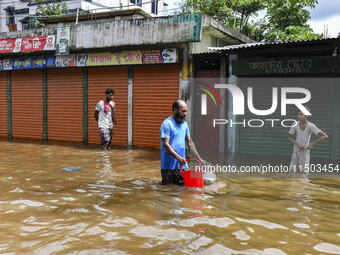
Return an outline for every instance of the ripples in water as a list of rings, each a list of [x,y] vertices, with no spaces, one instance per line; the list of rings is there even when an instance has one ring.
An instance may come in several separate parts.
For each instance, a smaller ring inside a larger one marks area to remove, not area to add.
[[[115,149],[106,153],[95,149],[85,149],[52,145],[27,144],[0,142],[0,191],[2,195],[0,199],[0,252],[8,254],[175,254],[192,253],[209,254],[340,254],[340,216],[339,211],[340,193],[338,189],[340,183],[339,179],[319,179],[219,178],[217,182],[201,190],[197,190],[174,186],[160,186],[159,153],[152,151]],[[81,167],[81,171],[65,172],[60,169],[74,166]]]

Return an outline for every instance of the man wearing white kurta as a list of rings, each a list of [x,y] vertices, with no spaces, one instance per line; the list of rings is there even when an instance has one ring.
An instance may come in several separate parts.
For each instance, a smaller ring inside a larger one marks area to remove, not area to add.
[[[288,139],[294,144],[293,152],[290,167],[290,171],[295,172],[307,172],[309,168],[310,160],[310,150],[318,143],[328,138],[328,136],[318,128],[317,129],[316,125],[306,120],[309,116],[300,111],[298,114],[298,121],[296,126],[292,126],[290,130]],[[312,133],[321,137],[317,140],[311,143],[310,142],[311,135]],[[296,133],[296,140],[294,140],[292,136]],[[309,112],[310,112],[310,108],[306,107]]]

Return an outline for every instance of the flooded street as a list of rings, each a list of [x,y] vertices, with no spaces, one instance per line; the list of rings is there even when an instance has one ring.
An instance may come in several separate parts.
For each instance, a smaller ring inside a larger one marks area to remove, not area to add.
[[[106,152],[96,148],[69,146],[0,141],[0,254],[190,254],[195,252],[205,254],[340,254],[340,179],[292,179],[248,178],[228,179],[218,178],[217,182],[200,191],[174,186],[160,186],[160,159],[158,151],[116,149]],[[82,170],[66,172],[61,169],[79,166]]]

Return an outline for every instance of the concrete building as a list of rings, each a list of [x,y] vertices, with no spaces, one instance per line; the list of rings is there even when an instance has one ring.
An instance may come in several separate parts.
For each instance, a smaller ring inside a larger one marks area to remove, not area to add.
[[[139,9],[153,17],[160,16],[168,16],[167,5],[168,7],[166,0],[95,0],[97,1],[89,0],[65,0],[66,3],[71,14],[77,12],[81,14],[89,13],[93,14],[110,11],[118,10]],[[30,18],[36,14],[38,0],[4,0],[0,2],[0,19],[1,23],[0,28],[0,32],[17,31],[24,30],[29,28]],[[54,1],[45,1],[43,3],[50,4]]]
[[[91,143],[99,143],[98,129],[93,114],[96,103],[103,98],[105,89],[111,86],[115,91],[115,99],[117,106],[117,123],[113,141],[114,145],[153,147],[160,148],[159,128],[163,120],[172,114],[171,104],[179,98],[186,100],[190,110],[193,109],[193,89],[191,81],[195,72],[195,59],[200,60],[192,54],[204,54],[210,46],[221,46],[251,42],[252,40],[207,16],[202,14],[192,14],[162,17],[151,17],[139,8],[98,14],[99,19],[76,24],[74,16],[64,17],[57,20],[46,19],[47,28],[34,30],[0,33],[0,43],[9,45],[6,49],[0,48],[0,102],[0,137],[51,140]],[[62,42],[58,40],[58,31],[65,31],[69,29],[69,38]],[[66,45],[70,54],[56,56],[56,51]],[[191,123],[191,112],[188,113],[188,122]],[[53,45],[55,36],[58,43]],[[85,19],[91,16],[78,16]],[[225,60],[221,61],[226,69]],[[23,107],[30,111],[22,111]],[[10,50],[10,46],[16,45]]]

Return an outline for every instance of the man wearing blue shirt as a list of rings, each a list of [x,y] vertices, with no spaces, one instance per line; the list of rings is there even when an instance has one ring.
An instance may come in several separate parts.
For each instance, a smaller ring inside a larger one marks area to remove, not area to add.
[[[169,117],[163,121],[160,131],[161,135],[161,168],[162,180],[161,184],[166,185],[172,183],[178,185],[184,185],[183,177],[180,172],[180,166],[183,165],[183,169],[187,169],[188,167],[186,163],[185,152],[185,143],[186,143],[196,158],[204,164],[205,162],[200,156],[197,151],[194,142],[191,140],[188,125],[185,119],[187,112],[187,106],[185,102],[181,100],[176,100],[173,104],[172,108],[173,112],[172,116]]]

